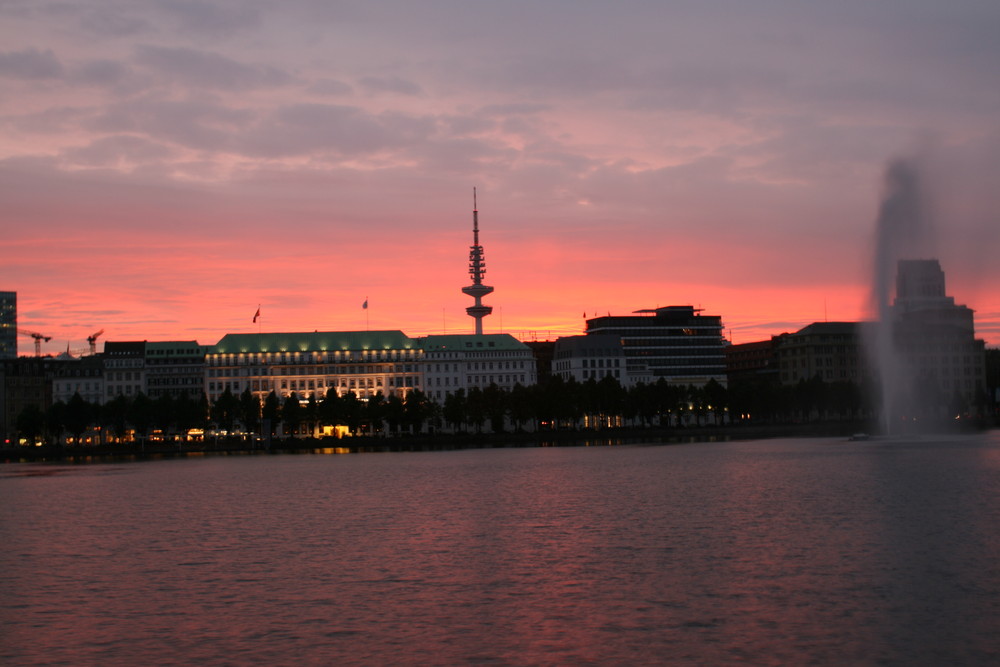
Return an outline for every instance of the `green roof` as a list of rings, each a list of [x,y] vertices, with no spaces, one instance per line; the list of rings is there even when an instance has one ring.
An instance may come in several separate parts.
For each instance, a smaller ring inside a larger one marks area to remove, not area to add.
[[[530,348],[509,334],[486,334],[482,335],[468,334],[458,334],[456,335],[432,335],[417,339],[425,351],[453,350],[460,351],[491,350],[526,350]]]
[[[227,334],[216,345],[209,348],[208,353],[255,353],[264,352],[362,350],[398,350],[419,348],[418,341],[407,336],[400,330],[388,331],[320,332],[237,334]]]

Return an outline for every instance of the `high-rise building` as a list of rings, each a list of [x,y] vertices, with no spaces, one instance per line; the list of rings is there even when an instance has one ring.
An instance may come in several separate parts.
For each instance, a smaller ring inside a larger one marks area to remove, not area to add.
[[[17,357],[17,319],[16,292],[3,290],[0,294],[0,359],[9,359]]]
[[[985,372],[985,341],[975,338],[973,310],[964,305],[956,305],[954,298],[946,295],[945,276],[937,259],[900,260],[897,269],[896,294],[890,310],[892,339],[903,366],[902,373],[922,388],[920,402],[944,405],[958,398],[971,403],[986,389]]]

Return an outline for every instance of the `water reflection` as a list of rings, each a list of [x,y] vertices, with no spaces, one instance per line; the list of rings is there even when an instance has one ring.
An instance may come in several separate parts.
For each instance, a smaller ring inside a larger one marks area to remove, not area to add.
[[[0,469],[0,568],[0,619],[6,631],[0,658],[5,664],[267,663],[406,664],[661,664],[669,661],[702,664],[927,664],[984,663],[997,656],[1000,596],[995,527],[1000,519],[1000,442],[973,439],[893,445],[817,439],[651,447],[499,449],[347,456],[263,456],[168,460],[110,466],[24,467],[25,475]]]

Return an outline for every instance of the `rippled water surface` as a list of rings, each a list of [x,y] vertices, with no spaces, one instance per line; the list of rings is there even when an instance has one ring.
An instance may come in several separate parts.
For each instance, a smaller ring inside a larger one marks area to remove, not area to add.
[[[790,665],[894,664],[907,665],[996,664],[1000,659],[1000,433],[971,437],[854,443],[823,439],[637,447],[507,449],[385,454],[220,457],[113,464],[7,464],[0,469],[0,663],[10,665],[417,664],[556,665],[721,664]]]

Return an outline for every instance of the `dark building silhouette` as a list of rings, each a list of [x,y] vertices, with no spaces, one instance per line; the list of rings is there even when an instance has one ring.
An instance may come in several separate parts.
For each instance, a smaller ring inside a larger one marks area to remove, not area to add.
[[[861,384],[870,373],[864,346],[864,327],[868,324],[855,322],[819,322],[811,324],[796,332],[779,336],[776,354],[781,384],[792,384],[817,378],[825,382],[849,381]]]
[[[17,357],[17,305],[16,292],[10,291],[0,291],[0,359],[11,359]]]
[[[937,259],[901,260],[898,265],[895,297],[890,310],[892,341],[903,365],[904,381],[919,384],[925,399],[943,403],[958,397],[969,403],[986,392],[985,363],[985,341],[975,338],[974,311],[966,306],[956,304],[954,298],[946,295],[945,275]]]
[[[779,380],[779,371],[777,350],[786,334],[781,334],[768,340],[729,345],[725,350],[727,375],[730,381],[737,379],[748,379],[753,378]]]

